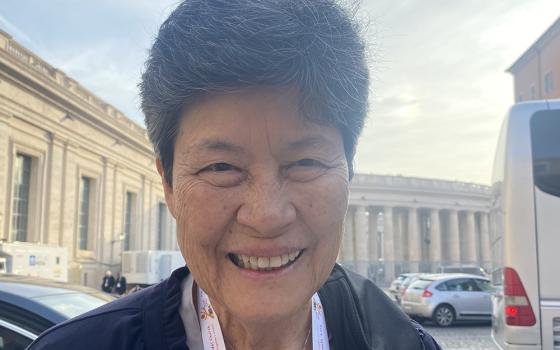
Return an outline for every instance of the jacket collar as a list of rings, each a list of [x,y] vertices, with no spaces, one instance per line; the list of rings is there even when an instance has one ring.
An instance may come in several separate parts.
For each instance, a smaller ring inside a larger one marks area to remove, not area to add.
[[[395,344],[409,344],[401,349],[414,349],[420,344],[417,336],[406,317],[402,315],[372,282],[363,278],[348,273],[336,263],[329,278],[318,292],[324,307],[331,347],[337,349],[349,348],[356,349],[393,349]],[[177,350],[186,350],[186,336],[182,320],[179,313],[182,296],[181,283],[190,273],[187,267],[183,267],[174,271],[169,279],[155,287],[159,289],[155,294],[153,300],[147,300],[148,305],[144,306],[144,319],[146,342],[152,345],[146,348]],[[162,340],[150,339],[149,334],[153,334],[153,328],[162,330]]]
[[[160,310],[163,327],[163,337],[167,348],[171,350],[184,350],[186,347],[186,335],[182,320],[180,316],[179,309],[181,304],[182,296],[181,283],[188,275],[190,273],[186,266],[174,271],[168,280],[160,285],[164,285],[165,290],[158,294],[164,296],[163,306]]]

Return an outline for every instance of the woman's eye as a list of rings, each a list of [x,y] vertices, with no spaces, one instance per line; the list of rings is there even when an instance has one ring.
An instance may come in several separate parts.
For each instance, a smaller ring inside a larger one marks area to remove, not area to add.
[[[228,163],[218,162],[207,166],[199,171],[198,175],[201,179],[205,179],[209,183],[215,186],[220,187],[229,187],[237,185],[245,179],[246,175],[242,169]]]
[[[203,169],[203,171],[221,172],[232,171],[230,170],[235,170],[235,167],[230,164],[226,163],[215,163],[213,164],[212,164]]]
[[[289,178],[295,181],[301,182],[305,182],[310,181],[320,176],[327,170],[327,166],[323,163],[317,160],[313,159],[305,158],[306,159],[301,159],[294,162],[289,165],[286,170],[286,173]]]
[[[314,159],[302,159],[295,162],[296,167],[297,166],[308,167],[318,166],[319,167],[324,167],[324,165],[320,162]]]

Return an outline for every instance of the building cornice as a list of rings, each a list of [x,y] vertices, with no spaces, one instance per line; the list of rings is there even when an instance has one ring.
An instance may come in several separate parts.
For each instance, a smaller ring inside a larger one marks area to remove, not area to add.
[[[387,175],[356,174],[351,183],[351,187],[358,188],[365,187],[370,189],[389,190],[398,192],[402,191],[407,192],[413,191],[433,193],[447,193],[473,195],[489,196],[491,192],[490,187],[485,185],[455,181],[434,179],[424,178]]]
[[[382,175],[356,174],[350,186],[349,204],[360,206],[406,208],[429,208],[441,210],[479,211],[488,212],[491,194],[491,188],[487,186],[478,184],[455,181],[413,177]]]
[[[119,138],[152,154],[152,149],[145,129],[131,120],[116,108],[99,98],[60,70],[52,66],[12,39],[10,35],[0,30],[0,61],[11,74],[21,75],[24,79],[15,79],[19,81],[24,81],[38,91],[42,92],[49,98],[55,100],[68,110],[72,116],[83,117],[89,117],[90,121],[99,128],[111,130]]]
[[[551,39],[560,34],[560,16],[529,48],[528,48],[505,72],[516,74],[519,70],[545,47]]]

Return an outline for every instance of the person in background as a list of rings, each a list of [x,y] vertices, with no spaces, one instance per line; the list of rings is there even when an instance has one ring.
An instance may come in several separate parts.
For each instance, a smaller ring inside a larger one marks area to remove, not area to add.
[[[104,277],[103,277],[101,289],[105,292],[107,293],[111,293],[113,288],[115,284],[115,278],[112,276],[112,272],[109,270],[107,270]]]
[[[119,273],[117,273],[116,278],[115,291],[118,295],[122,295],[125,293],[126,289],[126,278]]]

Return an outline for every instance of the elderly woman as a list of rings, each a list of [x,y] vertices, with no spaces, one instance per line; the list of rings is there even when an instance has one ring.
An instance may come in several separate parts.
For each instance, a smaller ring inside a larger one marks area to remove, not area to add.
[[[363,43],[348,12],[331,0],[188,0],[179,5],[162,26],[152,48],[141,83],[142,105],[150,138],[153,144],[169,210],[176,220],[178,243],[187,264],[165,281],[46,331],[30,349],[408,349],[440,349],[435,342],[421,327],[407,318],[373,283],[335,264],[342,236],[356,142],[366,115],[369,82]]]

